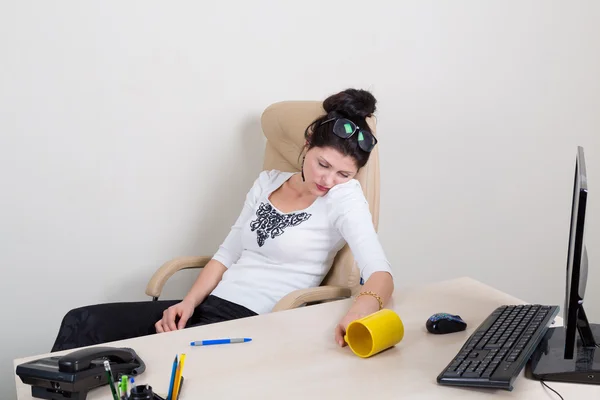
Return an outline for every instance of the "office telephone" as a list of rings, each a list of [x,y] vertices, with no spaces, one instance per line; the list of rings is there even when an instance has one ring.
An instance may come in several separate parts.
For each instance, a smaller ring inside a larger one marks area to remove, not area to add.
[[[53,400],[85,400],[89,390],[109,383],[104,366],[104,360],[108,360],[116,380],[122,375],[135,376],[144,372],[146,367],[144,363],[132,348],[121,348],[101,346],[81,349],[62,356],[53,356],[27,362],[17,366],[16,373],[23,383],[31,385],[32,394],[34,398]]]

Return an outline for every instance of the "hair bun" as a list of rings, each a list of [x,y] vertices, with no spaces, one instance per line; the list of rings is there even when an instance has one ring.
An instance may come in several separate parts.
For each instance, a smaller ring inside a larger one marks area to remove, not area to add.
[[[376,109],[376,99],[370,92],[360,89],[347,89],[343,91],[327,98],[323,103],[323,107],[327,113],[337,112],[348,118],[357,117],[365,119],[373,114]]]

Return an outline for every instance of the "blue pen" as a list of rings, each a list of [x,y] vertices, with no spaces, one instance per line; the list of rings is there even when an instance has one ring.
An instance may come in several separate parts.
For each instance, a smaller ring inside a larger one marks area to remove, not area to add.
[[[191,346],[200,346],[213,345],[224,344],[243,343],[248,342],[252,340],[251,338],[227,338],[225,339],[220,339],[206,340],[196,341],[190,342]]]
[[[136,380],[132,377],[129,378],[130,383],[129,394],[130,395],[132,389],[134,388],[135,381]]]
[[[175,377],[178,364],[178,355],[176,355],[173,363],[172,372],[167,399],[168,400],[172,400],[173,391],[174,387]]]

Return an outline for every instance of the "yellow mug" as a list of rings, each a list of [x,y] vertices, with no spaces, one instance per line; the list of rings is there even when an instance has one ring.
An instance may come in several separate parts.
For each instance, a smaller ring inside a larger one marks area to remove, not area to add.
[[[396,345],[403,339],[404,333],[404,327],[401,319],[393,310],[387,309],[383,309],[374,313],[352,322],[348,325],[344,339],[354,353],[359,357],[366,358],[371,356]]]

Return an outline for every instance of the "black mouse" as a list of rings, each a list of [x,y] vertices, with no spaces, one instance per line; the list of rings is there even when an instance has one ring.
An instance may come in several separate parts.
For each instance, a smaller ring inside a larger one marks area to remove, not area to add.
[[[426,322],[426,328],[430,333],[437,334],[444,334],[462,331],[466,329],[467,325],[465,321],[459,316],[446,313],[437,313],[428,318]]]

